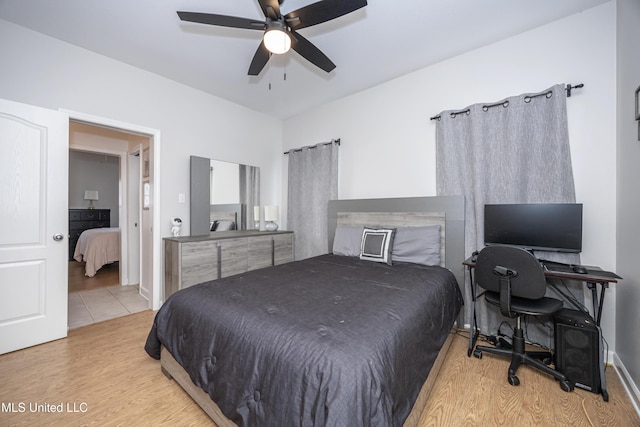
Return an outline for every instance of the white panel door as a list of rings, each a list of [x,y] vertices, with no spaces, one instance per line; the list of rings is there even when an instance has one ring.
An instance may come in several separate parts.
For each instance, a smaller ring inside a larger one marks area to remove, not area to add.
[[[0,354],[6,353],[67,336],[67,309],[68,279],[67,275],[68,229],[68,115],[59,112],[17,103],[0,99]]]

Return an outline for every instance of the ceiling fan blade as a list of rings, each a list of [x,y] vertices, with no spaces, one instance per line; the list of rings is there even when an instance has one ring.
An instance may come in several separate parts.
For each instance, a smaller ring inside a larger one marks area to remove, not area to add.
[[[248,75],[255,76],[259,75],[262,70],[265,66],[270,58],[270,53],[265,46],[263,40],[255,53],[249,68]]]
[[[265,16],[266,17],[271,19],[276,20],[280,19],[281,15],[280,9],[280,5],[278,0],[258,0],[261,8]]]
[[[237,17],[222,15],[203,13],[178,11],[177,13],[182,21],[186,21],[212,25],[237,28],[260,30],[264,30],[266,23],[263,21],[254,20],[246,18]]]
[[[297,30],[328,21],[350,13],[367,5],[367,0],[323,0],[301,8],[291,12],[284,16],[290,28]]]
[[[298,33],[292,30],[291,32],[293,37],[291,37],[292,41],[291,48],[293,49],[310,62],[328,73],[333,70],[336,66],[331,60],[314,45]]]

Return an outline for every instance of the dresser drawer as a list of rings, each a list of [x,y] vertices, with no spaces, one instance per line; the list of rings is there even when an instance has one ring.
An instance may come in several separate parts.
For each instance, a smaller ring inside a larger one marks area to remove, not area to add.
[[[100,219],[100,212],[98,211],[92,210],[88,210],[80,213],[81,215],[81,220],[86,220],[91,221]]]
[[[221,250],[221,277],[226,277],[246,272],[248,268],[248,245],[247,238],[240,238],[236,239],[224,239],[218,240]]]
[[[236,230],[210,233],[209,239],[201,236],[168,238],[164,238],[164,300],[178,290],[200,283],[243,273],[252,270],[292,261],[293,257],[293,233],[289,232],[265,233],[258,231]]]
[[[70,227],[69,232],[69,238],[78,239],[80,235],[86,228],[74,229],[76,228],[72,229]]]
[[[183,243],[181,249],[181,285],[179,289],[187,287],[203,282],[218,279],[218,249],[216,240],[203,242]]]
[[[268,267],[273,265],[273,259],[272,255],[273,247],[273,238],[270,234],[266,236],[249,237],[248,242],[248,269],[253,270]]]
[[[274,265],[284,264],[293,261],[293,234],[285,234],[283,235],[278,235],[274,236]]]

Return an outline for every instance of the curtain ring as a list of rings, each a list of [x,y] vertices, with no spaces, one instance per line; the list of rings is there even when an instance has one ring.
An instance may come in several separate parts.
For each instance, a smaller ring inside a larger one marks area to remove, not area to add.
[[[524,102],[526,103],[530,103],[532,98],[529,96],[525,96],[524,98]]]
[[[507,108],[509,106],[509,102],[508,100],[506,101],[502,104],[504,108]]]
[[[489,108],[487,105],[483,105],[482,108],[483,111],[486,112],[490,109]]]
[[[451,112],[450,114],[451,118],[457,118],[455,117],[459,114],[466,113],[468,116],[470,113],[470,109],[466,109],[466,110]]]
[[[551,90],[547,92],[545,96],[546,96],[547,99],[551,98],[553,94],[553,93]]]

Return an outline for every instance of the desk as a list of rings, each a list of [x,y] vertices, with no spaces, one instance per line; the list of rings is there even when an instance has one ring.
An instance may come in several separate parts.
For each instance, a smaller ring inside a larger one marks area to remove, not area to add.
[[[544,260],[540,260],[543,266],[545,277],[549,279],[566,279],[580,281],[586,283],[587,288],[591,290],[593,310],[593,315],[592,319],[599,329],[601,321],[605,292],[610,283],[617,283],[621,277],[612,272],[605,271],[598,267],[592,266],[585,266],[589,272],[585,274],[574,273],[570,265]],[[469,272],[473,308],[472,313],[469,339],[468,356],[470,357],[473,352],[479,333],[476,323],[475,303],[477,298],[477,286],[474,282],[473,277],[473,271],[476,265],[475,257],[471,257],[462,262]],[[606,388],[604,369],[604,362],[602,352],[600,350],[600,368],[601,392],[605,401],[608,401],[608,394]],[[564,293],[553,284],[548,282],[558,293],[562,295],[576,308],[580,310],[583,308],[579,306],[571,299],[566,297]],[[598,287],[600,287],[600,292],[598,296]]]

